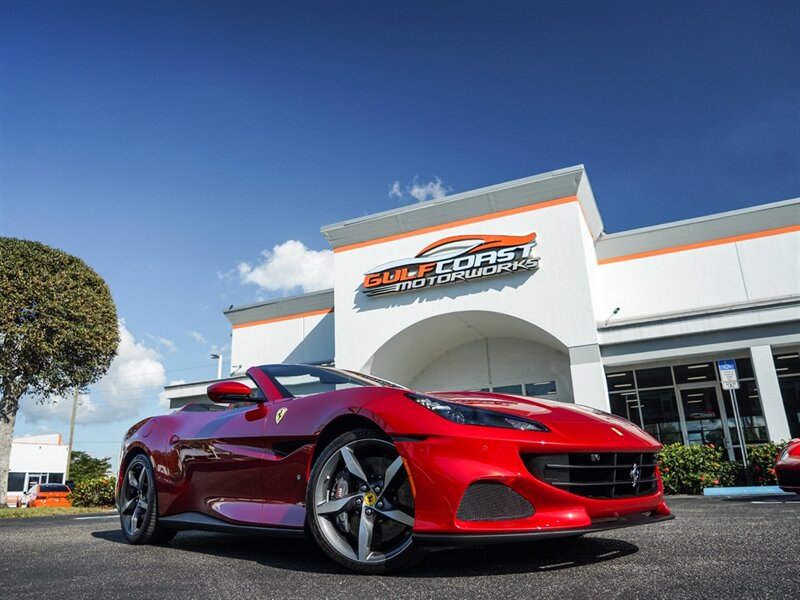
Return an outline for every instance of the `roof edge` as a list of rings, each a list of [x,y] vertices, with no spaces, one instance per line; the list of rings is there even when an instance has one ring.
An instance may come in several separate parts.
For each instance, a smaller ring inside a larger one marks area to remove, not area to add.
[[[545,173],[409,205],[324,226],[319,229],[334,250],[353,248],[366,242],[377,243],[394,239],[398,235],[421,233],[433,227],[445,227],[451,224],[456,225],[477,217],[491,218],[494,214],[502,214],[509,210],[533,207],[561,198],[574,197],[586,205],[584,213],[598,215],[590,187],[586,185],[587,177],[584,165],[577,165]]]

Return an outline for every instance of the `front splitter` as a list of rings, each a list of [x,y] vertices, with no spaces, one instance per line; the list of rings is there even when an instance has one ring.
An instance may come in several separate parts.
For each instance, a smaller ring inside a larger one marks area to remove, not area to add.
[[[599,521],[587,526],[577,528],[543,529],[532,531],[484,534],[466,533],[462,534],[456,533],[414,533],[414,540],[424,547],[447,546],[476,546],[492,544],[513,543],[565,537],[572,537],[633,526],[658,523],[674,519],[674,515],[653,515],[645,513],[624,516],[611,521]]]

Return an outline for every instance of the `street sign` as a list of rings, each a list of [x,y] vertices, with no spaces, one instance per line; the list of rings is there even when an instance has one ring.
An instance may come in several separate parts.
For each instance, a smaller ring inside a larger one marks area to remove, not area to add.
[[[717,362],[722,388],[729,390],[731,404],[733,409],[737,435],[742,456],[742,462],[746,472],[748,465],[748,455],[742,427],[742,421],[736,396],[735,390],[739,389],[739,383],[734,359],[724,359]]]
[[[718,366],[722,388],[728,390],[735,389],[739,389],[739,383],[734,359],[726,359],[718,361]]]

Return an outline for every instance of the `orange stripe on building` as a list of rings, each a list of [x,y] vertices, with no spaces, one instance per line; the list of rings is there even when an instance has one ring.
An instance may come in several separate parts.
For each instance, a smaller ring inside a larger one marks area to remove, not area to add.
[[[481,222],[498,218],[565,204],[577,201],[577,196],[569,196],[531,205],[515,208],[441,224],[424,228],[351,244],[334,248],[334,252],[341,252],[406,238],[469,224]]]
[[[284,321],[308,317],[327,314],[333,312],[333,308],[307,312],[261,320],[238,324],[234,324],[231,328],[235,329],[260,325]]]
[[[742,241],[766,237],[800,231],[800,224],[790,226],[745,234],[712,240],[654,250],[598,260],[599,265],[644,258],[677,252],[685,251]]]

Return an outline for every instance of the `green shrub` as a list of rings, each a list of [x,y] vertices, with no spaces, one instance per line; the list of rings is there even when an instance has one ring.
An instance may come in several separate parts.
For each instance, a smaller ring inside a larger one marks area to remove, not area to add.
[[[787,442],[781,442],[777,443],[769,443],[756,446],[748,446],[749,469],[752,479],[753,485],[776,485],[777,481],[775,475],[774,464],[778,456],[785,446]]]
[[[723,459],[723,450],[712,445],[694,445],[686,446],[680,443],[674,443],[664,447],[659,455],[658,462],[666,493],[671,494],[703,494],[703,488],[710,487],[722,487],[736,485],[741,470],[736,468],[736,463],[731,463]]]
[[[115,499],[115,479],[112,477],[102,477],[100,478],[87,479],[77,483],[75,488],[69,496],[72,506],[82,507],[99,506],[110,506],[114,505]]]
[[[678,443],[665,446],[659,456],[658,462],[666,493],[673,494],[703,494],[703,488],[712,487],[727,487],[745,484],[747,478],[752,485],[777,485],[773,463],[787,442],[748,446],[748,469],[746,474],[740,462],[727,461],[727,453],[713,445],[700,446],[694,445],[688,446]]]

